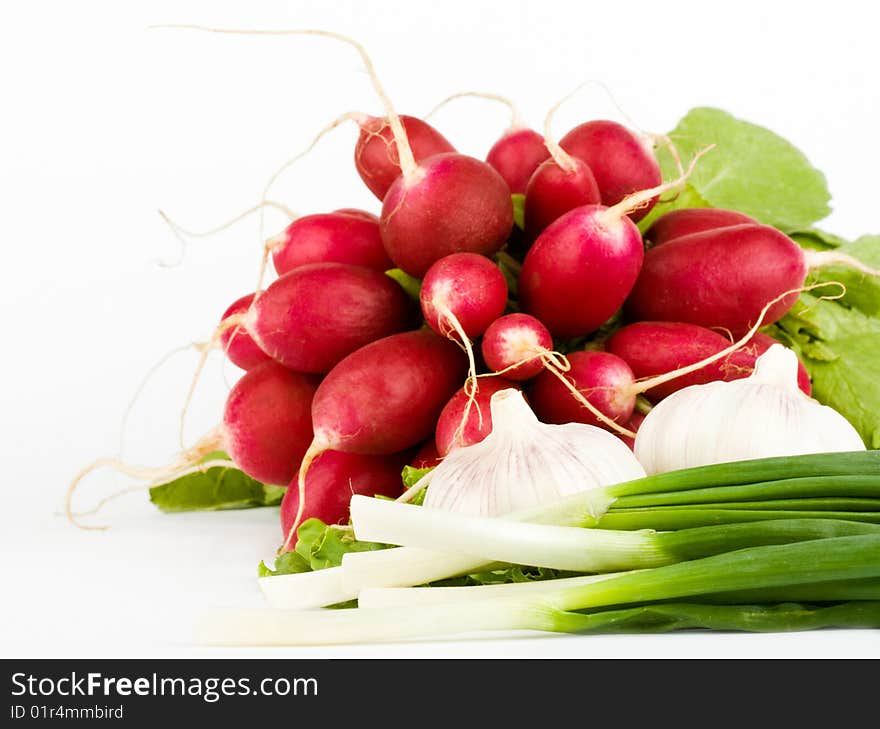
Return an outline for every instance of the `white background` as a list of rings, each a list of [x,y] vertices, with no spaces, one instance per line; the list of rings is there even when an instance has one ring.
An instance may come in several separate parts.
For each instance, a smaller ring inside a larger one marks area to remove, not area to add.
[[[600,79],[613,89],[620,106],[645,130],[666,131],[693,105],[715,105],[772,128],[799,146],[828,177],[836,208],[826,227],[847,237],[877,230],[878,120],[876,13],[868,3],[668,2],[611,3],[527,1],[171,2],[148,2],[4,2],[0,11],[0,247],[0,276],[4,306],[0,392],[2,591],[0,650],[5,655],[228,655],[190,645],[191,626],[199,611],[217,604],[260,604],[253,577],[257,560],[271,555],[281,536],[274,510],[175,516],[160,515],[140,493],[119,500],[94,522],[112,524],[107,532],[79,532],[58,515],[71,474],[94,457],[117,452],[124,408],[147,369],[167,350],[207,336],[226,304],[255,285],[259,242],[255,218],[218,237],[193,243],[175,269],[155,264],[177,258],[181,249],[155,212],[159,206],[190,228],[209,227],[256,202],[266,178],[330,119],[348,110],[381,111],[353,50],[327,40],[303,38],[257,39],[146,29],[152,23],[184,22],[243,27],[321,27],[357,36],[369,49],[387,89],[400,110],[422,115],[446,94],[479,89],[510,95],[536,127],[549,106],[585,79]],[[570,637],[265,651],[271,655],[432,656],[880,656],[878,633],[855,631],[788,635],[695,635]],[[351,160],[355,130],[344,126],[327,137],[311,156],[283,178],[273,195],[301,213],[351,206],[379,207],[357,178]],[[130,416],[124,455],[134,463],[159,464],[175,451],[177,411],[195,360],[192,352],[175,356],[153,381]],[[434,121],[461,150],[481,157],[508,122],[503,107],[466,99],[448,107]],[[216,421],[233,371],[216,358],[204,377],[186,433],[191,441]],[[621,117],[595,87],[574,98],[558,114],[557,133],[591,117]],[[77,502],[83,506],[129,482],[102,472],[85,484]],[[267,214],[270,233],[283,226],[277,213]]]

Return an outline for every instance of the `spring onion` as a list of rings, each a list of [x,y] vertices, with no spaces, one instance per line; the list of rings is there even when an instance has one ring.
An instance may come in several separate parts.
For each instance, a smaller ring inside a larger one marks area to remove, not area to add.
[[[807,519],[779,520],[696,528],[670,532],[638,531],[621,531],[546,525],[521,522],[505,523],[497,519],[469,516],[355,495],[350,505],[356,536],[360,539],[472,555],[488,561],[504,562],[580,572],[602,572],[653,567],[753,546],[863,534],[880,534],[880,525],[838,520]]]
[[[584,611],[743,590],[880,577],[880,535],[870,534],[749,548],[652,569],[628,573],[534,597],[489,599],[473,603],[429,606],[415,610],[407,608],[362,608],[340,611],[252,610],[221,610],[207,614],[198,625],[200,642],[215,645],[311,645],[398,640],[485,630],[539,630],[565,632],[613,629],[615,617]],[[811,628],[839,624],[880,627],[880,608],[875,602],[853,603],[821,616],[818,610],[792,608],[788,615],[783,607],[775,618],[762,623],[774,630]],[[748,611],[741,608],[731,611],[704,606],[680,613],[681,622],[671,621],[665,625],[693,627],[699,614],[704,616],[708,628],[749,629]],[[654,614],[675,614],[675,606],[650,607]],[[762,624],[759,619],[750,625],[758,629]]]

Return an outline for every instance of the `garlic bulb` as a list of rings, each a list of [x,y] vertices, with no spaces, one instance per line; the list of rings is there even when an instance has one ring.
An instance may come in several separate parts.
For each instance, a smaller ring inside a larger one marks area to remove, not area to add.
[[[472,515],[495,516],[553,501],[577,492],[643,477],[644,471],[627,446],[614,435],[597,427],[578,423],[555,425],[540,423],[518,390],[506,389],[494,394],[491,399],[492,432],[477,444],[455,449],[428,475],[429,483],[424,502],[425,506]]]
[[[754,370],[749,377],[728,382],[715,382],[683,388],[663,400],[651,410],[639,428],[634,447],[635,455],[649,474],[712,464],[768,457],[830,452],[865,450],[865,446],[855,428],[839,413],[804,394],[797,386],[798,361],[794,352],[776,343],[757,359]]]

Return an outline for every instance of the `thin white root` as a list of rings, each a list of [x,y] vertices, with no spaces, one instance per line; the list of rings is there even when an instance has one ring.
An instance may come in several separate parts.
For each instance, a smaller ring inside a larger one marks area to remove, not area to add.
[[[544,121],[544,139],[545,145],[551,156],[560,168],[569,173],[574,173],[577,169],[577,161],[561,147],[552,134],[552,120],[559,108],[575,94],[580,87],[579,87],[565,96],[554,104],[548,111]]]
[[[509,109],[511,116],[510,125],[508,128],[508,133],[525,127],[521,114],[519,110],[512,100],[501,95],[489,92],[482,92],[468,91],[453,94],[447,97],[433,107],[423,118],[427,120],[442,108],[452,101],[463,98],[479,98],[498,102],[505,105]]]
[[[615,432],[628,437],[635,437],[635,433],[622,426],[595,407],[577,388],[572,381],[565,377],[564,373],[570,371],[571,365],[568,359],[561,353],[543,348],[538,348],[531,354],[497,372],[482,374],[477,377],[503,376],[502,375],[536,359],[541,359],[543,366],[561,382],[577,401],[602,423]]]
[[[820,251],[804,250],[803,252],[808,269],[812,269],[820,267],[838,264],[848,267],[870,276],[880,276],[880,270],[872,268],[868,266],[852,256],[834,250],[826,251]]]
[[[621,201],[605,210],[602,214],[602,219],[609,222],[617,220],[639,208],[648,204],[653,198],[680,187],[685,183],[692,173],[699,159],[705,154],[714,149],[716,145],[711,144],[696,153],[684,173],[676,179],[648,189],[634,192],[624,197]]]
[[[648,137],[654,146],[665,146],[668,150],[673,159],[680,177],[685,176],[685,171],[680,153],[677,147],[669,136],[665,134],[649,134]]]
[[[126,435],[131,414],[135,406],[153,377],[172,357],[176,355],[194,348],[199,352],[207,343],[192,342],[176,348],[168,352],[151,367],[144,376],[128,404],[123,414],[120,424],[120,430],[118,456],[119,460],[124,460],[124,456]]]
[[[747,344],[763,325],[764,319],[769,311],[775,304],[792,295],[808,292],[821,287],[832,286],[839,286],[842,290],[841,294],[818,297],[825,300],[833,300],[842,297],[846,291],[846,287],[840,282],[833,281],[819,283],[789,290],[781,294],[770,301],[764,306],[758,316],[757,320],[747,332],[739,339],[724,349],[700,361],[667,373],[646,379],[636,380],[633,394],[643,393],[655,387],[687,374],[694,372],[726,357]]]
[[[219,324],[208,341],[197,345],[200,355],[195,372],[189,386],[179,417],[179,444],[181,448],[185,449],[185,428],[186,418],[194,396],[197,385],[211,352],[218,347],[223,334],[230,329],[235,329],[228,341],[231,342],[241,326],[246,314],[240,313],[228,317]]]
[[[456,340],[450,335],[454,332],[458,339],[457,343],[466,353],[468,360],[468,374],[465,381],[464,390],[468,398],[459,424],[453,436],[453,442],[462,442],[465,430],[470,414],[471,409],[475,406],[475,402],[478,391],[478,385],[473,345],[458,319],[444,302],[434,302],[435,307],[439,313],[439,321],[448,323],[452,330],[444,332],[448,339]],[[483,423],[482,412],[478,406],[478,427],[482,428]]]
[[[303,519],[305,509],[306,493],[306,479],[308,471],[315,459],[327,450],[327,446],[314,440],[305,453],[301,462],[297,477],[298,499],[298,508],[290,529],[289,529],[282,547],[281,552],[287,551],[295,541],[297,530]]]
[[[117,458],[107,457],[97,459],[76,474],[69,485],[65,497],[65,514],[69,522],[79,528],[86,530],[106,530],[108,525],[86,525],[78,522],[78,516],[92,513],[105,503],[122,494],[114,494],[101,501],[95,509],[77,513],[72,507],[72,499],[80,484],[87,475],[102,468],[111,468],[120,473],[151,485],[155,485],[195,470],[203,470],[217,465],[217,461],[198,463],[204,456],[222,447],[223,438],[222,429],[218,427],[211,430],[192,447],[184,451],[170,463],[164,466],[155,468],[131,466]],[[219,462],[228,465],[228,461]]]
[[[566,360],[567,368],[564,370],[559,369],[549,358],[545,358],[544,363],[545,368],[552,374],[566,387],[575,399],[603,424],[612,430],[624,436],[634,438],[636,434],[618,423],[603,413],[591,403],[575,385],[574,383],[565,376],[564,372],[570,370],[570,365],[564,355],[558,356]]]
[[[284,173],[296,163],[309,154],[323,137],[346,121],[353,121],[360,126],[366,121],[367,115],[360,112],[348,112],[337,117],[323,127],[306,147],[295,156],[287,160],[272,174],[264,187],[261,197],[261,203],[265,202],[271,189],[280,177]],[[257,285],[255,290],[258,295],[262,290],[268,263],[268,258],[271,251],[270,244],[279,237],[274,235],[264,245]],[[259,222],[259,238],[261,242],[265,240],[265,216],[261,210]]]
[[[159,214],[169,227],[177,234],[190,238],[205,238],[223,232],[254,213],[264,208],[276,209],[284,214],[292,221],[298,218],[298,214],[282,203],[272,200],[264,200],[245,210],[229,220],[212,228],[201,231],[195,231],[185,228],[172,219],[163,211],[159,210]]]
[[[402,123],[375,70],[372,60],[362,45],[357,41],[340,33],[319,29],[283,29],[277,30],[220,28],[189,24],[162,24],[149,27],[155,29],[181,29],[232,35],[267,36],[314,36],[332,39],[348,44],[357,51],[378,97],[382,103],[397,144],[403,175],[409,177],[418,169]]]
[[[250,215],[265,208],[272,208],[278,210],[288,216],[291,221],[299,216],[282,203],[276,201],[264,199],[228,221],[205,231],[193,231],[185,228],[172,219],[162,210],[157,210],[160,216],[173,233],[180,245],[180,253],[178,258],[175,262],[159,261],[159,265],[166,268],[176,267],[182,263],[185,257],[188,244],[188,238],[202,238],[209,237],[230,228]]]

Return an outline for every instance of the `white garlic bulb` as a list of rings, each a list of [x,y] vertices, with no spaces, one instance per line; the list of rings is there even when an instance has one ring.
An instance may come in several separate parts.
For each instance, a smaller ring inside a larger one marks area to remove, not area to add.
[[[715,382],[683,388],[661,401],[646,417],[639,428],[634,447],[635,455],[649,474],[712,464],[768,457],[830,452],[865,450],[865,446],[857,431],[841,414],[809,397],[797,387],[798,360],[794,352],[779,344],[774,344],[756,360],[754,371],[749,377],[728,382]]]
[[[594,488],[644,477],[645,472],[626,445],[609,432],[593,426],[577,423],[555,425],[540,423],[518,390],[506,389],[494,394],[491,399],[492,431],[483,441],[451,451],[430,474],[424,505],[453,512],[485,516],[496,516],[560,499],[564,496]]]

